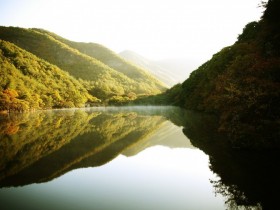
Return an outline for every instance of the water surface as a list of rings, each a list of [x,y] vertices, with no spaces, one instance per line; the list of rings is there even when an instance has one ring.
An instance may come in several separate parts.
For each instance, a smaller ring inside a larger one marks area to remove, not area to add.
[[[252,197],[250,193],[255,189],[250,189],[256,180],[252,179],[249,189],[243,189],[239,182],[256,171],[243,166],[232,154],[227,152],[226,145],[215,142],[220,138],[213,130],[214,122],[212,117],[204,116],[172,107],[126,107],[118,108],[108,107],[102,108],[44,111],[6,116],[1,116],[0,145],[0,203],[1,209],[122,209],[139,210],[172,209],[229,209],[244,206],[254,209],[261,209],[262,197]],[[245,156],[239,153],[240,160]],[[259,195],[257,190],[253,191]]]

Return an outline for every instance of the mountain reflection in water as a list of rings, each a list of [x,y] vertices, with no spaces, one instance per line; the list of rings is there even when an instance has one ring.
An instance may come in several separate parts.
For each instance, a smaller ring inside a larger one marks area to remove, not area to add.
[[[0,116],[0,187],[22,186],[34,183],[47,182],[77,168],[94,167],[104,165],[121,154],[128,157],[133,156],[150,147],[160,145],[172,148],[198,148],[208,155],[210,160],[210,169],[219,176],[219,180],[213,180],[212,184],[218,193],[222,194],[227,201],[228,208],[236,208],[240,206],[253,209],[269,208],[276,205],[279,186],[278,176],[279,158],[274,152],[259,152],[231,150],[225,141],[225,137],[218,133],[214,117],[188,111],[173,107],[133,107],[111,108],[101,108],[46,111],[40,111],[33,113],[12,114],[8,116]],[[182,135],[188,136],[192,144],[188,141]]]
[[[172,134],[172,128],[170,131],[170,126],[166,126],[167,122],[165,116],[172,114],[176,110],[170,109],[171,112],[166,112],[167,108],[161,109],[137,109],[99,108],[92,110],[62,110],[31,113],[26,113],[2,117],[1,130],[1,138],[0,147],[3,148],[0,159],[0,186],[16,186],[48,181],[76,168],[93,167],[102,165],[110,161],[123,152],[128,156],[134,155],[148,147],[159,144],[171,147],[193,147],[186,141],[179,140],[175,141],[165,140],[167,136]],[[154,140],[145,141],[152,135],[156,135],[157,129],[160,129],[160,136],[153,137]]]

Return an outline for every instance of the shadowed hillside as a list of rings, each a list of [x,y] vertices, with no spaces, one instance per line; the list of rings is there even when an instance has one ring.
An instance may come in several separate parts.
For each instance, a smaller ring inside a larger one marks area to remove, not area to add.
[[[264,14],[259,22],[254,22],[247,24],[242,33],[238,37],[237,42],[231,46],[226,47],[216,54],[208,61],[191,73],[190,77],[180,85],[175,86],[162,95],[153,100],[159,103],[175,104],[184,108],[211,113],[216,113],[219,117],[219,131],[227,133],[233,146],[239,148],[253,148],[257,149],[272,148],[280,148],[279,134],[280,122],[280,17],[279,19],[280,4],[280,0],[268,0]]]

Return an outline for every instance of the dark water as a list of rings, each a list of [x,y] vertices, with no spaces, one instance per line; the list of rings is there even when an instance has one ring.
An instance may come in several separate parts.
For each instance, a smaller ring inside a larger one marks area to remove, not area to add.
[[[0,209],[106,209],[139,210],[172,209],[177,210],[194,209],[269,209],[277,204],[279,184],[278,177],[279,160],[278,155],[273,152],[232,151],[228,148],[225,138],[216,132],[215,118],[171,107],[124,107],[120,108],[100,108],[48,111],[4,116],[0,116]]]

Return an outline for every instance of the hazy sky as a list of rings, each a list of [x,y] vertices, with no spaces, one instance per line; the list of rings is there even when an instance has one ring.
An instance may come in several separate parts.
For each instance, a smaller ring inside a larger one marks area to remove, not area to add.
[[[87,42],[94,42],[102,44],[116,52],[128,49],[136,52],[150,59],[175,58],[184,58],[198,62],[203,62],[209,59],[215,53],[224,47],[233,44],[245,25],[249,22],[260,19],[262,13],[262,9],[257,7],[261,0],[0,0],[0,25],[8,26],[31,27],[43,28],[56,33],[71,40]]]

